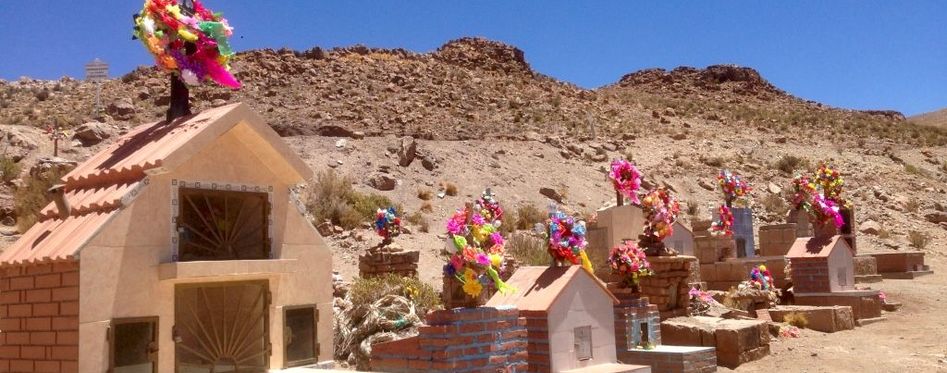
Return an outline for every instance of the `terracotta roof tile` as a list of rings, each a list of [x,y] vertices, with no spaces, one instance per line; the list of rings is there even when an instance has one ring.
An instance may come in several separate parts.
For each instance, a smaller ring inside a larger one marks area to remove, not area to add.
[[[838,234],[829,238],[821,237],[805,237],[796,239],[786,255],[787,258],[823,258],[828,257],[835,248],[842,246],[850,250],[849,246]]]
[[[518,290],[514,293],[506,295],[498,293],[487,302],[486,306],[514,305],[521,311],[548,311],[557,298],[572,280],[578,276],[588,276],[617,304],[618,300],[599,279],[589,273],[580,266],[556,267],[534,266],[525,266],[517,269],[507,283]]]
[[[238,103],[210,109],[169,123],[163,121],[146,124],[135,128],[98,153],[94,155],[63,177],[65,197],[70,205],[70,214],[65,220],[59,217],[57,208],[51,203],[40,212],[39,222],[32,227],[15,243],[0,254],[0,266],[49,260],[63,260],[75,258],[76,254],[120,208],[128,203],[148,182],[148,171],[162,167],[173,168],[241,122],[249,124],[254,131],[272,145],[271,150],[287,161],[288,168],[296,173],[290,181],[299,182],[309,177],[311,170],[279,138],[266,124],[245,105]]]

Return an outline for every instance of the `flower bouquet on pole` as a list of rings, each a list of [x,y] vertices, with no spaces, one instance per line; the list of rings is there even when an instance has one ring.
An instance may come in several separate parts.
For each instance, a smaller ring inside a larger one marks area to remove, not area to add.
[[[585,251],[587,244],[586,237],[586,223],[582,219],[577,219],[558,210],[555,206],[551,206],[549,215],[545,224],[545,235],[548,245],[547,249],[553,260],[553,266],[581,265],[590,273],[594,273],[592,265]]]
[[[841,231],[846,231],[845,227],[850,227],[852,218],[852,210],[850,202],[846,201],[842,196],[844,182],[839,172],[821,162],[815,178],[810,178],[801,174],[796,174],[792,181],[792,187],[793,193],[790,197],[790,203],[797,210],[806,212],[812,220],[816,235],[834,235]]]
[[[733,211],[735,202],[740,201],[741,219],[745,215],[752,220],[752,215],[749,211],[744,212],[748,204],[745,199],[751,189],[750,185],[739,175],[725,169],[720,171],[717,177],[719,186],[724,197],[724,203],[718,208],[718,212],[709,230],[712,235],[721,236],[729,236],[733,234],[732,228],[735,222],[734,211]]]
[[[616,192],[616,200],[617,206],[623,206],[626,198],[634,205],[641,204],[637,193],[640,188],[642,175],[635,165],[627,160],[623,159],[614,159],[611,164],[608,176],[611,181]]]
[[[645,217],[645,224],[644,231],[639,237],[638,245],[648,256],[670,256],[677,255],[676,251],[665,246],[663,240],[673,233],[673,225],[680,211],[679,203],[666,188],[660,187],[641,197],[641,204]]]
[[[501,281],[499,274],[504,264],[504,246],[505,240],[499,230],[503,214],[502,210],[488,189],[478,200],[467,204],[461,209],[457,210],[447,223],[449,260],[444,267],[444,290],[445,304],[448,308],[459,306],[474,307],[484,304],[492,293],[491,289],[506,293],[516,290]]]
[[[391,243],[393,237],[400,235],[401,231],[401,219],[397,216],[395,207],[390,207],[386,209],[378,209],[376,213],[376,217],[374,225],[375,232],[382,238],[382,245],[387,245]]]

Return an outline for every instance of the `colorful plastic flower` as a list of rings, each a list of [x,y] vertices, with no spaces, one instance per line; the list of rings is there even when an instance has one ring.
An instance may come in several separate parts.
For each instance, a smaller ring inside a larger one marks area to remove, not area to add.
[[[730,206],[737,199],[745,196],[750,192],[751,188],[749,184],[743,180],[741,176],[723,168],[719,173],[717,177],[719,185],[724,196],[727,205]]]
[[[646,236],[650,236],[658,241],[662,240],[673,233],[673,225],[680,211],[679,203],[666,188],[658,188],[645,195],[641,200],[641,204],[645,217],[645,227],[644,232]]]
[[[610,249],[607,261],[612,273],[621,276],[625,284],[629,286],[637,285],[641,277],[648,276],[653,274],[650,263],[647,261],[645,253],[634,242],[626,241],[621,244]]]
[[[399,235],[401,231],[401,219],[396,215],[396,211],[394,207],[390,207],[387,209],[378,209],[376,213],[376,218],[374,224],[374,228],[377,234],[382,237],[386,241],[390,241],[392,237]]]
[[[561,264],[568,263],[576,265],[580,264],[592,273],[592,266],[584,249],[587,244],[585,237],[586,229],[584,221],[576,219],[554,208],[552,208],[547,219],[545,233],[547,241],[547,250],[556,262]]]
[[[713,222],[708,230],[713,236],[721,236],[723,235],[728,236],[732,235],[732,227],[734,223],[734,217],[729,207],[724,204],[718,208],[718,218]]]
[[[634,204],[639,204],[640,202],[637,192],[641,185],[641,174],[634,164],[624,159],[617,159],[611,162],[611,169],[608,175],[611,180],[616,191],[628,199]]]
[[[187,85],[197,85],[204,81],[210,80],[227,87],[240,88],[241,84],[230,72],[229,62],[234,53],[228,44],[233,31],[225,18],[205,8],[199,0],[192,0],[193,9],[187,9],[181,6],[183,2],[175,0],[145,0],[142,11],[134,16],[134,38],[141,40],[146,49],[155,57],[156,64],[163,69],[178,75]]]
[[[444,275],[453,277],[462,283],[464,292],[472,297],[478,297],[486,286],[494,286],[499,292],[508,293],[516,290],[499,279],[499,272],[503,267],[504,238],[497,228],[501,225],[502,211],[489,189],[482,194],[481,198],[461,209],[457,210],[447,222],[446,227],[449,238],[449,242],[453,243],[454,254],[449,259],[450,269],[445,266]]]

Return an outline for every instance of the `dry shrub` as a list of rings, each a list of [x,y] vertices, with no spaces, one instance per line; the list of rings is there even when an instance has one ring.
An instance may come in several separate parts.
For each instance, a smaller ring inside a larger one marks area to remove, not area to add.
[[[433,205],[429,202],[423,202],[420,208],[421,213],[422,212],[429,213],[433,212]]]
[[[430,310],[441,308],[441,301],[439,292],[430,285],[412,277],[404,277],[392,274],[384,274],[379,276],[367,279],[363,278],[356,278],[352,285],[348,294],[349,299],[355,307],[366,307],[387,295],[397,295],[409,298],[415,305],[417,314],[423,316]]]
[[[720,156],[706,157],[701,156],[699,159],[701,162],[708,166],[715,167],[723,167],[726,163],[726,159]]]
[[[787,203],[784,198],[777,194],[770,194],[762,199],[762,203],[767,212],[780,216],[784,216],[789,210],[789,207]]]
[[[19,175],[21,171],[21,166],[15,161],[11,157],[5,156],[0,156],[0,179],[5,182],[9,182],[16,179]]]
[[[456,184],[449,182],[444,182],[443,181],[442,186],[446,195],[449,196],[457,196],[459,192],[459,189]]]
[[[921,204],[919,200],[917,199],[910,199],[904,202],[904,208],[909,212],[918,212],[920,208]]]
[[[774,163],[773,168],[778,170],[787,175],[792,175],[796,170],[807,169],[809,166],[809,160],[804,158],[799,157],[792,155],[784,155]]]
[[[427,201],[431,200],[433,197],[433,192],[429,190],[423,189],[419,189],[417,193],[417,197],[422,200]]]
[[[430,223],[428,219],[423,215],[421,211],[418,211],[405,217],[405,220],[414,225],[419,227],[420,231],[425,233],[429,232],[430,228]]]
[[[551,262],[551,258],[547,250],[547,246],[545,240],[527,233],[515,233],[510,236],[506,243],[505,248],[510,255],[519,263],[526,266],[548,266]]]
[[[784,315],[783,321],[788,324],[800,328],[806,328],[809,322],[805,314],[798,312],[791,312]]]
[[[908,232],[908,240],[913,247],[920,249],[926,248],[932,239],[930,235],[926,233],[912,230]]]
[[[354,180],[347,176],[340,176],[333,170],[327,170],[317,173],[315,181],[311,183],[312,188],[306,203],[307,208],[311,213],[316,224],[325,221],[329,221],[346,229],[354,229],[364,222],[371,221],[374,217],[377,209],[392,206],[391,200],[384,196],[372,193],[367,194],[356,191],[353,187]]]
[[[928,178],[931,176],[929,171],[923,168],[910,164],[905,164],[904,167],[905,172],[909,174],[923,177]]]
[[[698,203],[691,201],[686,201],[685,203],[687,207],[686,208],[686,213],[690,216],[697,217],[700,213],[700,208]]]
[[[44,207],[50,203],[50,199],[46,196],[49,188],[58,183],[60,178],[67,173],[67,171],[54,168],[37,175],[31,175],[25,178],[23,185],[16,190],[14,194],[14,208],[17,219],[17,227],[20,232],[26,232],[38,219],[37,215]]]
[[[533,228],[535,224],[544,222],[547,216],[534,205],[526,203],[519,206],[516,211],[514,228],[521,230],[528,230]]]

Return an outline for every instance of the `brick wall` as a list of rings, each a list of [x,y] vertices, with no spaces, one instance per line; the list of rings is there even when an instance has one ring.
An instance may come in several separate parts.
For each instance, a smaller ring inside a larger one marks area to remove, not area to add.
[[[796,223],[787,223],[785,224],[766,225],[759,228],[759,243],[761,256],[784,256],[788,251],[796,239]]]
[[[621,359],[623,353],[638,346],[628,342],[634,338],[628,334],[639,333],[639,339],[644,339],[644,335],[654,345],[661,345],[660,324],[660,315],[656,305],[650,304],[647,297],[641,297],[628,289],[623,289],[616,283],[608,283],[609,290],[620,300],[614,307],[616,348],[618,357],[620,361],[627,363]],[[629,325],[629,321],[637,323],[637,325]],[[645,327],[641,327],[641,323],[648,323]]]
[[[0,270],[0,372],[78,372],[79,262],[60,262],[58,263],[10,267]]]
[[[761,264],[765,265],[774,278],[774,281],[777,287],[782,287],[787,283],[785,271],[785,260],[783,256],[778,256],[774,257],[759,257],[747,259],[729,259],[727,261],[700,265],[701,279],[706,284],[708,289],[725,291],[745,280],[749,279],[750,272],[752,268]]]
[[[515,308],[476,307],[472,308],[458,308],[430,312],[426,317],[426,326],[419,327],[419,336],[372,345],[371,370],[382,372],[495,372],[499,371],[518,372],[527,372],[527,319],[518,317],[519,311]]]
[[[876,259],[876,265],[877,273],[892,273],[914,271],[923,270],[924,264],[924,252],[904,252],[882,253],[869,254]]]
[[[656,305],[663,319],[686,315],[689,304],[689,296],[690,284],[701,280],[692,278],[693,274],[691,268],[698,265],[697,261],[694,257],[686,256],[667,256],[647,257],[655,274],[643,277],[639,281],[640,292],[642,297],[647,297],[652,304]]]
[[[856,276],[878,275],[877,260],[875,257],[868,255],[862,255],[853,257],[853,261],[855,273]]]
[[[733,236],[694,236],[694,249],[695,255],[701,264],[706,264],[713,263],[736,257],[736,244]]]
[[[795,294],[804,293],[813,293],[830,292],[829,266],[827,258],[794,258],[792,261],[791,275],[792,275],[794,291]]]
[[[405,277],[417,277],[417,269],[419,257],[419,251],[404,251],[394,243],[387,246],[370,248],[366,253],[359,256],[359,267],[360,277],[364,278],[368,278],[387,273],[393,274]]]

